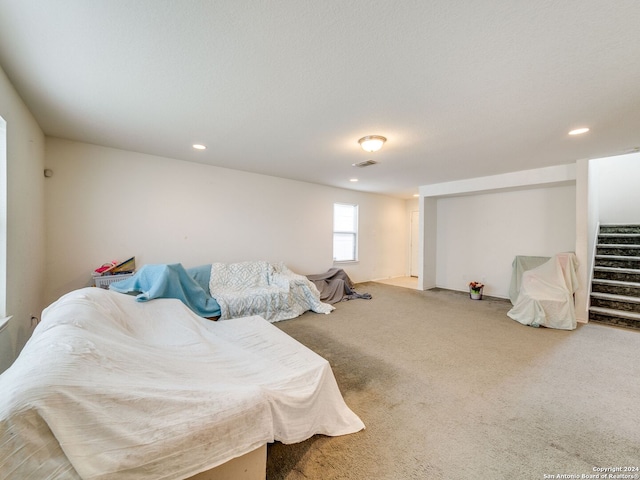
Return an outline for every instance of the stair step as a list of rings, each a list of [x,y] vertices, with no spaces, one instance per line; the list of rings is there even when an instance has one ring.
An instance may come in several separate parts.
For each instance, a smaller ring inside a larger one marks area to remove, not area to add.
[[[592,292],[591,295],[591,306],[596,307],[608,308],[610,309],[640,313],[640,297],[629,296],[625,295],[620,295],[608,293]]]
[[[600,233],[640,233],[640,225],[636,224],[600,224]]]
[[[621,256],[625,257],[630,256],[635,256],[640,257],[640,245],[624,244],[600,244],[600,243],[596,245],[596,255]]]
[[[595,266],[594,271],[614,273],[618,273],[632,275],[636,275],[640,274],[640,269],[623,268],[617,267]]]
[[[593,279],[593,283],[602,284],[612,285],[617,286],[640,287],[640,282],[624,281],[620,280],[600,279],[596,279]]]
[[[640,296],[640,278],[630,275],[626,277],[621,275],[620,279],[606,278],[594,278],[590,284],[600,287],[610,289],[628,290],[629,291],[628,295],[633,296]],[[605,293],[618,293],[616,292],[602,292]],[[625,295],[621,291],[620,295]],[[598,292],[603,290],[594,290]]]
[[[640,282],[625,280],[606,279],[594,278],[592,281],[592,292],[605,293],[635,297],[640,297]]]
[[[636,238],[640,237],[640,233],[601,233],[603,232],[599,233],[599,236],[606,237],[619,237],[623,238],[630,237]]]
[[[596,307],[589,307],[589,320],[600,323],[622,327],[636,329],[640,330],[640,314],[631,312],[615,310],[606,308]]]
[[[634,282],[640,282],[640,269],[621,268],[601,266],[595,266],[593,271],[594,279],[601,279],[618,280]]]
[[[605,248],[619,248],[625,250],[639,250],[640,248],[640,244],[605,244],[599,243],[595,246]]]
[[[598,238],[598,243],[607,245],[611,244],[636,245],[640,245],[640,233],[599,233]]]
[[[595,254],[595,266],[603,266],[625,268],[640,269],[640,256],[612,255],[605,255]]]
[[[614,316],[618,316],[639,321],[640,321],[640,313],[631,312],[627,311],[623,311],[605,308],[599,307],[590,307],[589,310],[590,312],[599,313],[605,315]]]
[[[596,266],[592,268],[596,271],[601,272],[619,273],[623,273],[629,275],[638,275],[640,272],[640,268],[630,268],[614,267]]]
[[[592,297],[594,297],[617,301],[621,302],[638,303],[640,306],[640,297],[630,296],[619,295],[606,293],[598,293],[596,292],[591,294]]]

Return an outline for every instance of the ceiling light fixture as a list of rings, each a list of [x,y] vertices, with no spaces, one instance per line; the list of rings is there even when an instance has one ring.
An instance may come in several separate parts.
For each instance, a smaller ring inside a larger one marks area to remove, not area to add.
[[[380,150],[387,139],[385,137],[377,135],[371,135],[360,138],[358,142],[363,150],[370,153]]]
[[[579,135],[585,133],[589,131],[589,128],[585,127],[581,127],[570,131],[569,134],[570,135]]]
[[[207,147],[205,145],[199,144],[194,144],[191,146],[195,149],[200,150],[205,150]]]
[[[356,178],[352,178],[348,181],[353,182],[358,182],[358,179]]]

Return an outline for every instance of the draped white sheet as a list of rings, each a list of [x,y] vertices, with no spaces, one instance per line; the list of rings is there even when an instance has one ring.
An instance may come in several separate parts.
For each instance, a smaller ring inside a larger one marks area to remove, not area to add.
[[[340,435],[362,430],[363,422],[345,405],[328,362],[258,316],[215,322],[198,317],[177,299],[160,299],[145,303],[136,302],[134,297],[97,288],[85,288],[66,295],[43,311],[42,320],[17,360],[0,378],[0,479],[181,479],[214,467],[270,441],[299,442],[315,434]]]
[[[572,253],[560,253],[538,267],[526,271],[522,274],[521,287],[517,299],[513,307],[507,314],[511,318],[523,324],[538,327],[542,326],[550,328],[572,330],[576,328],[577,322],[575,313],[574,294],[578,287],[578,281],[576,271],[578,265],[576,255]]]

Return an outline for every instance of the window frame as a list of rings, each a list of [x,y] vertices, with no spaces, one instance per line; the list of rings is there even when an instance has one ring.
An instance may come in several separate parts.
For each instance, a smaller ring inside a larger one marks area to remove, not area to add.
[[[338,202],[333,202],[333,235],[332,239],[333,257],[333,263],[354,263],[359,261],[359,244],[358,240],[359,220],[359,208],[358,204]],[[353,235],[353,257],[346,259],[336,259],[336,235]],[[353,225],[353,230],[336,229],[336,206],[345,207],[352,207]]]

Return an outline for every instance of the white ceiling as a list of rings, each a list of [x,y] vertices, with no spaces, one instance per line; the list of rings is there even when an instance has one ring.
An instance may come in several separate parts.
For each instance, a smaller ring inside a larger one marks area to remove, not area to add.
[[[408,198],[422,185],[568,163],[629,152],[640,145],[640,3],[636,0],[521,0],[403,0],[271,0],[0,0],[0,64],[47,135],[134,151],[311,182]],[[382,151],[369,155],[358,148],[357,139],[370,133],[389,138]],[[566,132],[584,124],[592,129],[586,136],[570,137]],[[380,164],[358,170],[352,163],[375,159]],[[206,152],[192,150],[193,142],[208,145]]]

